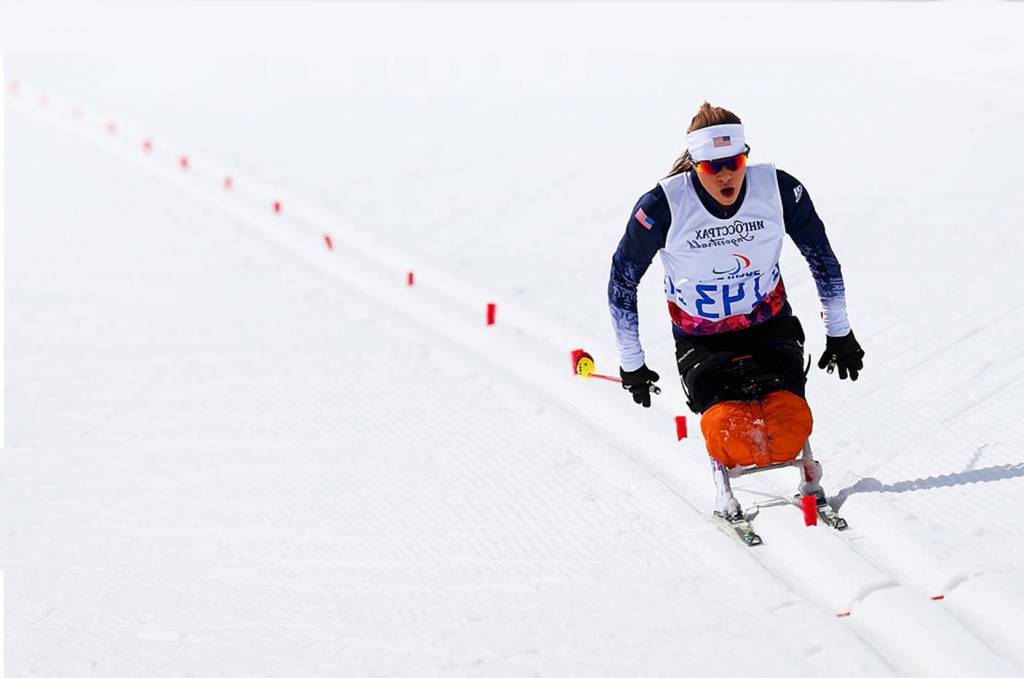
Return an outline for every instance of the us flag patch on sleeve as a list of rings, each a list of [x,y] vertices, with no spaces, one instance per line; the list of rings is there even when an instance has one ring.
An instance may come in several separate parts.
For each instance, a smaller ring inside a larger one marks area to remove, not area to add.
[[[654,220],[647,215],[642,208],[639,208],[634,216],[635,218],[645,229],[650,230],[654,224]]]

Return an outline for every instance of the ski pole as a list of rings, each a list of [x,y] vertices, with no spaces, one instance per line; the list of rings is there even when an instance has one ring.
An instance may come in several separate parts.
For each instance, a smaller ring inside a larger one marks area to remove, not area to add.
[[[578,375],[586,379],[594,378],[621,384],[622,380],[616,377],[597,373],[595,363],[593,357],[587,352],[583,348],[572,350],[571,355],[574,374]],[[660,394],[661,390],[658,386],[651,384],[650,387],[651,392],[655,394]]]

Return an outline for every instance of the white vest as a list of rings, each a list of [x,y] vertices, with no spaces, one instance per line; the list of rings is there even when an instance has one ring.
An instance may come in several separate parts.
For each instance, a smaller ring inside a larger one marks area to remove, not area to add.
[[[747,166],[745,195],[739,211],[730,219],[718,219],[705,209],[692,184],[690,171],[660,181],[671,211],[671,225],[661,255],[665,272],[665,288],[667,299],[684,313],[700,321],[718,322],[731,317],[749,314],[764,296],[775,290],[780,281],[779,261],[785,229],[782,204],[774,164],[762,163]]]

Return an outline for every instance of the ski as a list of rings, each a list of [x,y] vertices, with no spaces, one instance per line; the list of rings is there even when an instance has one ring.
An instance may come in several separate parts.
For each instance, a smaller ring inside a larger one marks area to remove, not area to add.
[[[742,515],[732,518],[726,516],[716,512],[711,515],[715,521],[722,529],[736,538],[742,543],[748,546],[755,546],[763,543],[761,537],[754,531],[749,522]]]
[[[839,515],[828,503],[822,490],[812,493],[816,498],[816,512],[820,520],[830,527],[838,531],[844,530],[848,528],[848,524],[845,518]],[[800,506],[801,495],[795,495],[796,505]]]

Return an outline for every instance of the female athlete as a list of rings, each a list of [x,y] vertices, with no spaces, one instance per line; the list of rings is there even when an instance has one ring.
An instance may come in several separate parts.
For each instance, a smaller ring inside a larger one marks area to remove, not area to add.
[[[819,367],[856,381],[865,356],[849,325],[841,269],[806,189],[797,179],[768,163],[746,164],[750,151],[739,116],[704,102],[688,129],[687,147],[668,175],[638,200],[613,258],[608,289],[610,309],[620,358],[622,383],[639,405],[650,407],[652,386],[660,377],[646,366],[638,331],[637,286],[657,252],[662,258],[668,307],[673,325],[677,365],[690,410],[702,414],[701,425],[719,489],[715,511],[724,516],[735,516],[741,509],[730,491],[723,467],[767,465],[796,459],[812,430],[812,416],[805,397],[804,333],[788,302],[779,264],[784,234],[789,236],[807,261],[817,287],[827,338]],[[815,465],[817,477],[807,477],[802,491],[816,488],[821,466]]]

